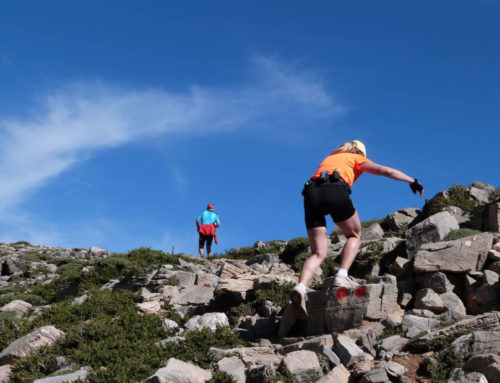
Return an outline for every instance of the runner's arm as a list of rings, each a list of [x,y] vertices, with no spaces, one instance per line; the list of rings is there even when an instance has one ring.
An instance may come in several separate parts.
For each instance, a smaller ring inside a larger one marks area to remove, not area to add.
[[[411,183],[416,179],[411,177],[404,173],[399,170],[378,164],[371,161],[360,165],[361,170],[371,174],[383,176],[397,180],[406,182]]]

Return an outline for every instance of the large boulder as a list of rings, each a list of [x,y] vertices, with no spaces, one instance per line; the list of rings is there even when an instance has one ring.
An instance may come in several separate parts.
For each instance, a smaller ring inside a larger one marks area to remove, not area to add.
[[[488,381],[484,375],[480,373],[476,372],[468,372],[461,369],[456,369],[452,371],[452,372],[449,378],[446,383],[488,383]]]
[[[483,233],[451,241],[427,244],[422,246],[415,257],[414,268],[415,272],[419,273],[434,272],[438,271],[456,273],[465,273],[482,269],[487,259],[487,255],[493,244],[493,236],[489,233]]]
[[[50,346],[66,334],[53,326],[45,326],[39,328],[24,336],[16,340],[3,350],[0,354],[0,365],[11,364],[17,359],[25,357],[32,352],[43,346]]]
[[[367,284],[354,289],[342,288],[333,286],[333,277],[328,278],[324,281],[322,289],[317,291],[313,290],[308,293],[307,309],[309,314],[307,320],[307,335],[318,335],[358,327],[364,319],[372,320],[389,319],[400,323],[403,313],[398,303],[398,291],[396,278],[390,274],[370,280]],[[280,328],[280,335],[285,336],[287,331],[282,331],[287,323],[289,328],[294,323],[287,317],[293,313],[285,309]]]
[[[0,312],[11,312],[15,314],[17,318],[21,318],[25,313],[32,309],[33,306],[29,303],[21,300],[13,300],[11,302],[0,307]]]
[[[212,378],[211,370],[205,370],[191,363],[184,362],[174,358],[170,358],[167,362],[166,367],[158,369],[155,374],[147,379],[145,383],[203,383]]]
[[[221,326],[229,326],[229,322],[227,317],[225,313],[206,313],[206,314],[194,316],[184,325],[187,330],[200,330],[204,328],[208,328],[213,331],[215,331],[218,325]]]
[[[260,346],[256,347],[241,347],[230,349],[225,349],[211,348],[210,351],[213,355],[216,362],[227,357],[238,356],[248,367],[255,366],[272,365],[276,367],[282,362],[284,356],[276,353],[272,347],[264,346]]]
[[[478,372],[483,374],[489,382],[493,382],[499,380],[500,376],[500,355],[490,354],[484,354],[475,356],[474,356],[468,360],[464,366],[465,370]]]
[[[407,239],[406,246],[408,255],[410,258],[414,258],[421,246],[428,243],[442,241],[444,238],[450,231],[459,229],[459,225],[455,217],[448,212],[440,212],[429,217],[409,229],[405,234]]]

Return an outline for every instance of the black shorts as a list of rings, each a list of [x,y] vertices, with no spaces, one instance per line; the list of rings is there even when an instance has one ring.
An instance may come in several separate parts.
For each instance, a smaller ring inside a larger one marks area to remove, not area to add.
[[[303,191],[304,199],[305,221],[307,229],[318,227],[326,227],[326,221],[325,217],[328,213],[335,223],[345,221],[354,215],[355,209],[350,198],[350,191],[347,185],[341,182],[327,182],[319,185],[306,186]]]
[[[200,233],[199,236],[199,248],[203,248],[206,242],[208,247],[209,247],[213,244],[212,243],[214,236],[212,235],[205,235]]]

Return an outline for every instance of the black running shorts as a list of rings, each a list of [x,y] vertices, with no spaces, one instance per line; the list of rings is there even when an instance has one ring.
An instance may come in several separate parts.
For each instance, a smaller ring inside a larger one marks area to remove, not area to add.
[[[199,233],[199,248],[203,248],[206,242],[208,247],[209,247],[213,244],[212,243],[214,236],[212,235],[206,235]]]
[[[345,221],[354,215],[355,209],[349,195],[350,193],[347,186],[341,182],[327,183],[316,185],[306,186],[303,191],[304,199],[305,221],[307,229],[318,227],[326,227],[326,221],[325,217],[328,213],[335,223]]]

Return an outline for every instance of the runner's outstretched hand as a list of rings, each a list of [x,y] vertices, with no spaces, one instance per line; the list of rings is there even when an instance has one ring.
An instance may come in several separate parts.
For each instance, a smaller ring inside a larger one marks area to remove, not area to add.
[[[422,196],[424,191],[423,185],[415,178],[413,182],[409,184],[410,188],[415,195],[418,191],[421,197]]]

